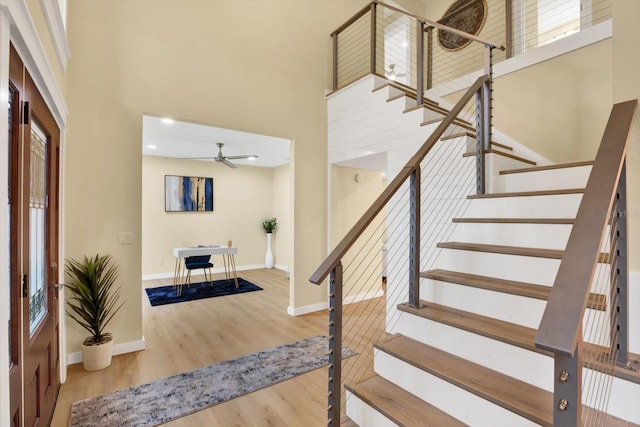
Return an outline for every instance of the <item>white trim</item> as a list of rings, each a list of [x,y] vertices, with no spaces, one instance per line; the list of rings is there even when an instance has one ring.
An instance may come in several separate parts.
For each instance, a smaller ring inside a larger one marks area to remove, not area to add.
[[[354,303],[381,297],[384,296],[384,292],[381,288],[379,290],[362,294],[351,296],[345,297],[343,301],[343,305]]]
[[[8,73],[9,67],[9,46],[10,20],[6,9],[1,9],[0,14],[0,82],[0,117],[4,118],[0,123],[0,170],[4,171],[0,175],[0,226],[2,230],[0,234],[0,274],[2,278],[0,288],[0,342],[0,426],[6,426],[11,425],[10,418],[10,405],[9,398],[10,390],[8,366],[9,360],[8,344],[10,339],[8,329],[9,293],[5,281],[9,268],[8,264],[9,256],[8,247],[10,238],[6,232],[10,219],[7,214],[8,188],[8,175],[5,171],[9,170],[8,129],[8,97],[9,77]],[[20,313],[13,313],[15,317]]]
[[[288,266],[284,265],[276,264],[275,263],[274,268],[285,272],[286,273],[288,273]]]
[[[145,338],[143,336],[141,340],[126,342],[124,343],[114,344],[113,351],[113,356],[129,353],[145,350],[146,348]],[[67,361],[68,365],[76,364],[82,362],[82,353],[80,350],[79,352],[67,353]]]
[[[319,311],[327,310],[329,306],[328,307],[328,302],[321,303],[300,307],[293,307],[289,306],[287,309],[287,313],[292,316],[297,316],[306,314]]]
[[[70,50],[61,10],[57,1],[45,0],[40,0],[40,2],[49,30],[52,41],[54,45],[59,63],[64,73],[66,74],[67,68],[67,62],[70,57]]]
[[[494,79],[498,78],[545,61],[562,55],[612,37],[613,33],[612,19],[600,23],[554,42],[537,48],[513,57],[494,65],[493,69]],[[425,92],[426,96],[433,95],[439,97],[444,97],[451,94],[468,88],[470,84],[483,74],[483,70],[478,70],[462,77],[449,81],[442,85],[433,88]]]
[[[144,275],[142,276],[142,280],[152,280],[159,279],[174,278],[174,272],[160,273]],[[236,266],[236,271],[243,271],[260,269],[264,269],[266,268],[265,264],[257,264],[253,265]],[[212,269],[213,274],[220,273],[225,273],[224,267],[217,267]],[[276,268],[286,271],[286,267],[280,266],[276,266]]]
[[[39,90],[61,130],[66,127],[68,110],[63,96],[38,35],[37,30],[29,13],[28,7],[25,0],[0,0],[0,6],[4,6],[8,9],[12,25],[10,38],[12,42]]]

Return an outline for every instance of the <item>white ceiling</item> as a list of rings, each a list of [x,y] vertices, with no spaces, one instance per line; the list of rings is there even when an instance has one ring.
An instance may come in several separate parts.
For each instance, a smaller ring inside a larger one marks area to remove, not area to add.
[[[233,164],[267,167],[275,167],[288,164],[290,160],[290,140],[221,128],[176,120],[171,123],[165,123],[163,118],[143,114],[143,126],[142,151],[143,155],[156,156],[168,158],[207,157],[215,157],[219,151],[215,143],[224,143],[222,150],[224,156],[247,155],[258,155],[257,159],[253,160],[244,159],[240,160],[232,160]],[[228,167],[219,162],[215,167]]]

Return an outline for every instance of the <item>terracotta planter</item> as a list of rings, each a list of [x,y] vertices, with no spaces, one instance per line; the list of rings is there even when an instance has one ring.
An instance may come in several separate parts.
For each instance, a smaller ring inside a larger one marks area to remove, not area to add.
[[[107,367],[111,364],[113,348],[113,340],[111,337],[108,342],[98,345],[86,345],[82,344],[82,354],[83,366],[86,371],[95,371],[103,369]]]

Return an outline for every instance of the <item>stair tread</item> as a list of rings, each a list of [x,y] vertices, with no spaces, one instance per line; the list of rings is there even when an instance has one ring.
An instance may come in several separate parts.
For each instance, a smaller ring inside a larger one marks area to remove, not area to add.
[[[414,99],[416,95],[416,91],[402,85],[389,82],[384,84],[373,89],[372,92],[378,91],[388,87],[392,87],[403,92],[404,96],[413,97]],[[426,97],[423,97],[423,101],[428,104],[435,106],[439,106],[439,103],[430,99]],[[415,108],[422,107],[420,106],[416,106]]]
[[[353,385],[345,384],[345,388],[357,396],[366,403],[374,408],[398,425],[407,426],[425,426],[425,420],[429,420],[429,425],[464,426],[467,425],[444,412],[378,375],[374,375]]]
[[[541,190],[527,191],[513,192],[491,193],[476,195],[469,195],[468,198],[473,199],[499,198],[504,197],[523,197],[540,196],[555,195],[578,194],[584,193],[584,188],[570,188],[572,189],[549,190]]]
[[[471,131],[458,132],[448,135],[442,137],[441,140],[446,140],[453,139],[461,137],[466,137],[474,139],[476,138],[475,128]],[[509,151],[513,151],[513,147],[500,143],[493,141],[491,141],[490,145]],[[464,153],[469,155],[470,153]]]
[[[532,421],[545,426],[553,426],[552,413],[553,397],[551,393],[501,373],[489,369],[451,354],[404,336],[399,336],[380,344],[375,347],[414,366],[505,408]]]
[[[494,154],[509,158],[525,163],[532,165],[536,165],[536,162],[513,154],[494,149],[488,149],[490,150],[485,150],[485,154]],[[465,157],[472,157],[476,155],[475,151],[467,152],[462,155]]]
[[[341,418],[341,421],[340,426],[343,427],[358,427],[358,425],[352,420],[349,417],[345,416]]]
[[[594,161],[582,161],[580,162],[575,162],[559,164],[550,165],[546,165],[524,168],[504,170],[499,172],[500,175],[519,173],[538,171],[558,169],[576,167],[593,165]]]
[[[397,334],[383,343],[375,344],[377,348],[443,380],[447,381],[463,389],[543,426],[553,426],[553,394],[545,390],[438,349],[401,335]],[[636,425],[607,414],[604,425],[615,427],[634,426]]]
[[[421,277],[463,285],[488,290],[526,297],[543,300],[547,300],[551,291],[551,286],[547,286],[528,283],[472,274],[440,269],[436,269],[420,273]],[[588,307],[592,309],[601,310],[606,306],[606,295],[591,293],[588,303]]]
[[[519,224],[572,224],[575,222],[575,218],[453,218],[451,222],[458,223],[496,223]]]

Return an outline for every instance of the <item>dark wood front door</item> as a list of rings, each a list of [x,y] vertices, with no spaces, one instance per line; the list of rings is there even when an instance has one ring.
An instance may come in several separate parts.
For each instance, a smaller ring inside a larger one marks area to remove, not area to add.
[[[49,425],[60,385],[59,378],[59,350],[58,339],[59,319],[56,283],[58,275],[58,230],[59,130],[52,115],[16,52],[12,46],[10,60],[10,114],[11,168],[9,172],[10,194],[10,231],[11,241],[10,258],[11,308],[10,319],[12,365],[10,369],[12,423],[16,426]]]

